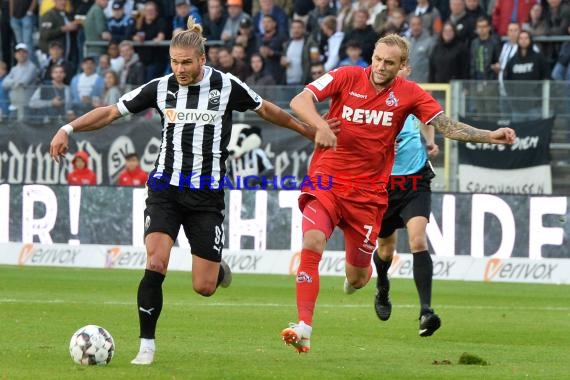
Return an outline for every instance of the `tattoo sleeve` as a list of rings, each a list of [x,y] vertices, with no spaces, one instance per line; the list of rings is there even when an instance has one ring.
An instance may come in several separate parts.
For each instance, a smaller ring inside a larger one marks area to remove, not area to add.
[[[433,119],[430,123],[432,125],[447,138],[467,142],[479,142],[486,143],[490,142],[490,131],[475,128],[465,123],[459,122],[451,119],[444,114],[440,114]]]

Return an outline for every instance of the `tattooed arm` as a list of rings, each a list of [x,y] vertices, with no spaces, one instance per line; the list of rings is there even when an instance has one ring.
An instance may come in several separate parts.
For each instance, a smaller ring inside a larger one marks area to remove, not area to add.
[[[498,144],[510,144],[514,143],[516,136],[515,132],[510,128],[500,128],[493,131],[484,130],[475,128],[467,124],[451,119],[442,113],[434,118],[429,124],[432,125],[447,138],[465,142],[474,142]]]

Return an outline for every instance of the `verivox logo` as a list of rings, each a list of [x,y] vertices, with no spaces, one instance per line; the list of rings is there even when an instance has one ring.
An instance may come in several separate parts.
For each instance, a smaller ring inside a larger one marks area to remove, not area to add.
[[[484,274],[484,281],[487,282],[491,281],[493,277],[495,277],[498,272],[501,268],[501,266],[502,260],[497,258],[493,258],[488,260]]]
[[[23,265],[28,261],[30,257],[33,253],[33,244],[27,243],[29,244],[24,244],[21,249],[20,252],[18,260],[18,265]]]
[[[218,113],[215,111],[206,111],[194,109],[174,109],[170,108],[165,110],[165,117],[169,123],[194,123],[200,125],[211,124],[215,124],[218,118]]]
[[[553,276],[553,272],[558,268],[558,264],[544,261],[519,261],[511,260],[507,261],[496,258],[493,258],[488,260],[485,270],[484,277],[484,281],[492,281],[496,280],[509,281],[521,281],[525,282],[530,281],[538,281],[551,280]]]

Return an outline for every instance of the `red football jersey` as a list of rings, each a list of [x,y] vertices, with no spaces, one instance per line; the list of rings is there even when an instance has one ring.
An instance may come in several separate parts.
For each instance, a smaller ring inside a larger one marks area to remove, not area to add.
[[[352,66],[339,68],[327,73],[304,88],[313,93],[318,102],[331,98],[329,118],[338,118],[341,122],[336,149],[316,149],[310,164],[308,173],[312,180],[322,177],[333,179],[332,189],[336,195],[357,202],[370,202],[387,203],[387,193],[382,190],[390,175],[394,160],[394,151],[395,139],[410,113],[426,124],[442,112],[442,108],[432,96],[413,82],[397,77],[390,87],[378,92],[369,81],[371,69]],[[312,193],[305,186],[302,191]],[[349,183],[342,178],[349,178]]]

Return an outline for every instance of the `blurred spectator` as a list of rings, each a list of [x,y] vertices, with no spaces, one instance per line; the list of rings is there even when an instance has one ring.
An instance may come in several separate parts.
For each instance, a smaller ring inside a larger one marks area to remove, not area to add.
[[[203,18],[203,36],[208,40],[213,41],[217,41],[221,40],[221,35],[227,19],[227,16],[224,11],[223,5],[221,0],[208,0],[207,13]]]
[[[294,4],[295,0],[273,0],[273,4],[278,7],[282,9],[288,17],[292,17],[294,12]],[[252,2],[251,11],[248,11],[249,14],[255,14],[259,12],[262,7],[261,2],[256,0]],[[313,4],[311,4],[309,10],[313,9]],[[246,9],[245,3],[247,3],[247,0],[244,3],[244,9]],[[305,1],[312,3],[312,1]],[[306,24],[306,19],[305,22]]]
[[[80,186],[85,185],[96,185],[97,183],[96,174],[92,170],[88,168],[89,156],[87,152],[83,151],[78,151],[75,155],[72,161],[73,170],[68,173],[67,178],[68,185],[76,185]]]
[[[495,85],[486,81],[490,80],[493,81],[497,80],[497,74],[493,67],[499,61],[500,49],[500,41],[491,34],[491,26],[487,16],[482,16],[477,20],[476,27],[477,37],[471,42],[470,51],[470,79],[478,81],[474,87],[475,108],[475,112],[482,114],[496,114],[497,110],[496,100],[498,95],[497,89]]]
[[[13,31],[16,43],[23,43],[30,48],[32,53],[31,60],[34,62],[38,62],[34,54],[34,46],[33,35],[35,27],[35,12],[37,5],[37,0],[9,0],[10,18],[10,25]]]
[[[413,69],[413,70],[408,77],[408,79],[417,83],[427,83],[429,80],[429,60],[435,44],[434,36],[433,38],[423,25],[423,20],[421,16],[412,16],[410,19],[410,35],[409,39],[410,43],[409,64]]]
[[[276,34],[288,37],[288,17],[285,11],[280,7],[274,4],[274,0],[259,0],[260,9],[254,16],[252,21],[255,34],[260,37],[266,33],[265,29],[264,16],[270,15],[275,20],[276,26]]]
[[[538,81],[549,79],[550,72],[546,58],[541,53],[534,51],[532,37],[528,31],[521,31],[518,36],[518,46],[516,54],[510,59],[504,71],[504,81]],[[541,113],[542,97],[536,95],[541,93],[542,86],[541,82],[526,84],[522,92],[517,83],[510,88],[510,83],[506,82],[507,92],[511,94],[512,120],[518,121],[526,119],[540,118]],[[520,98],[521,93],[525,94],[526,98]]]
[[[140,161],[138,155],[135,153],[130,153],[125,156],[125,169],[121,171],[117,179],[117,185],[122,186],[144,186],[146,183],[148,175],[140,166]]]
[[[559,55],[551,74],[552,79],[560,81],[568,81],[570,84],[570,42],[566,41],[562,46],[559,52]],[[570,26],[568,29],[570,35]]]
[[[70,61],[74,66],[77,62],[77,41],[76,34],[80,24],[75,22],[71,16],[66,10],[66,0],[54,0],[54,7],[45,13],[40,19],[40,35],[39,44],[40,48],[44,54],[48,54],[49,44],[54,41],[59,42],[64,48],[64,59]]]
[[[386,7],[378,14],[376,16],[372,24],[373,28],[377,33],[382,34],[385,29],[386,25],[391,18],[393,13],[396,9],[400,8],[400,0],[386,0]]]
[[[383,1],[377,0],[368,0],[368,5],[367,3],[369,13],[369,17],[367,22],[368,24],[373,26],[374,29],[376,19],[386,8],[386,6]]]
[[[514,22],[522,24],[528,21],[528,17],[531,7],[538,1],[534,0],[501,0],[496,2],[492,14],[492,23],[493,29],[497,32],[499,36],[505,36],[507,33],[509,23]]]
[[[485,9],[482,7],[479,0],[465,0],[466,11],[469,16],[472,17],[475,21],[481,16],[487,15],[486,14]]]
[[[39,11],[39,16],[42,17],[48,12],[55,6],[56,0],[42,0],[38,2],[40,6]],[[73,10],[72,1],[70,0],[66,0],[65,3],[64,7],[64,11],[69,13]],[[95,0],[91,0],[92,3]]]
[[[405,11],[401,7],[393,10],[391,15],[388,19],[383,28],[380,32],[380,36],[385,36],[385,35],[394,33],[404,37],[409,35],[409,25],[406,19]]]
[[[219,65],[219,69],[224,72],[232,74],[238,78],[243,82],[249,75],[249,69],[248,65],[234,59],[228,46],[221,47],[218,55]]]
[[[34,90],[34,86],[38,79],[38,71],[35,65],[29,59],[29,52],[28,48],[25,44],[21,43],[16,45],[15,50],[16,65],[12,67],[8,74],[4,79],[2,83],[3,89],[8,92],[11,106],[16,107],[18,111],[18,119],[21,120],[24,118],[24,107],[28,102]]]
[[[64,122],[67,114],[71,109],[71,95],[70,88],[64,82],[66,74],[64,66],[56,64],[50,67],[51,82],[47,85],[43,83],[33,94],[30,100],[29,107],[36,110],[33,114],[46,123],[51,121],[60,122]]]
[[[263,18],[263,23],[265,32],[259,39],[258,45],[260,55],[264,58],[267,71],[272,75],[273,75],[277,84],[284,84],[284,74],[280,63],[283,52],[283,47],[286,37],[278,33],[276,20],[270,15],[265,15]]]
[[[566,35],[568,28],[570,25],[570,4],[564,1],[560,0],[547,0],[548,4],[548,9],[547,18],[549,30],[550,35]]]
[[[316,42],[310,36],[305,34],[305,24],[300,20],[293,20],[290,25],[290,40],[285,43],[284,48],[284,54],[281,58],[281,65],[286,70],[285,83],[291,85],[291,84],[300,85],[307,83],[309,79],[309,73],[311,61],[311,51],[316,51],[318,59],[320,56],[319,49]]]
[[[85,40],[87,43],[92,42],[101,42],[110,41],[112,36],[107,27],[107,20],[103,10],[107,5],[109,0],[95,0],[95,2],[89,10],[84,21],[83,25],[85,36]],[[101,46],[92,46],[88,45],[85,49],[85,55],[97,57],[102,54],[106,51],[106,44]]]
[[[119,77],[117,73],[112,70],[108,70],[103,74],[104,82],[104,89],[100,103],[95,103],[94,105],[95,107],[102,106],[106,106],[116,104],[121,96],[121,92],[119,88]]]
[[[468,46],[470,42],[475,36],[475,28],[476,18],[467,13],[465,2],[464,0],[449,0],[450,10],[449,21],[453,24],[455,29],[457,32],[455,37],[467,46]]]
[[[543,36],[548,35],[549,31],[548,23],[546,19],[546,13],[543,6],[537,3],[532,6],[529,14],[528,21],[522,25],[522,30],[526,30],[530,32],[534,36]]]
[[[254,53],[250,59],[250,66],[252,74],[247,78],[246,78],[245,82],[248,86],[255,87],[262,86],[275,85],[276,83],[273,77],[270,73],[265,70],[263,57],[259,53]]]
[[[52,81],[51,74],[51,67],[56,64],[64,67],[66,75],[64,81],[66,85],[69,85],[71,79],[75,73],[75,68],[73,64],[69,61],[63,58],[64,52],[62,44],[58,41],[52,41],[49,46],[49,54],[48,59],[44,63],[40,70],[40,81],[43,83],[48,83]]]
[[[108,5],[107,6],[104,11],[107,18],[108,19],[112,17],[113,17],[113,10],[114,2],[117,1],[121,2],[123,6],[123,11],[126,16],[130,17],[134,20],[135,20],[137,12],[132,12],[136,9],[134,0],[110,0]]]
[[[4,91],[3,82],[8,72],[6,63],[0,60],[0,122],[4,118],[9,117],[9,100],[6,92]]]
[[[85,57],[81,65],[82,73],[76,74],[73,78],[71,82],[72,107],[75,114],[80,115],[89,111],[93,108],[93,103],[97,103],[100,101],[104,87],[104,82],[102,77],[96,73],[96,65],[94,57]]]
[[[124,90],[130,90],[145,83],[145,69],[143,64],[140,60],[138,55],[135,51],[132,41],[122,41],[119,46],[120,54],[124,61],[123,68],[120,72],[120,87]]]
[[[219,54],[220,50],[223,46],[219,44],[213,44],[208,46],[207,47],[207,53],[206,51],[207,57],[207,65],[215,68],[219,68]]]
[[[120,55],[119,42],[111,41],[107,48],[107,55],[109,56],[110,60],[111,69],[117,73],[121,72],[124,66],[125,61],[123,57]]]
[[[324,63],[325,71],[329,71],[337,67],[340,60],[340,50],[343,43],[344,33],[336,31],[336,26],[337,22],[335,16],[326,16],[321,23],[321,29],[322,33],[326,38],[326,43],[324,53]]]
[[[12,47],[13,37],[13,32],[10,26],[10,5],[8,1],[0,1],[0,59],[4,60],[7,64],[11,64],[13,55]]]
[[[360,42],[362,47],[362,56],[367,63],[370,63],[375,44],[379,36],[374,30],[371,25],[367,25],[368,15],[368,11],[365,9],[359,9],[353,12],[353,27],[351,31],[344,35],[343,43],[340,49],[341,53],[341,59],[346,58],[344,51],[346,50],[345,46],[348,41],[352,40],[356,40]]]
[[[246,51],[243,45],[238,44],[234,44],[231,50],[232,57],[237,61],[239,61],[247,65],[249,61],[249,57],[247,57]]]
[[[133,18],[125,13],[125,9],[124,2],[120,0],[112,0],[112,15],[107,21],[107,26],[108,30],[111,35],[111,41],[115,41],[117,44],[124,40],[131,40],[135,32],[135,22]]]
[[[362,58],[362,49],[360,43],[357,41],[351,40],[346,43],[345,48],[345,53],[347,57],[341,61],[340,61],[338,66],[354,66],[367,67],[368,63]]]
[[[507,40],[502,45],[498,62],[492,65],[492,69],[497,73],[499,84],[499,96],[500,94],[499,102],[501,114],[510,116],[511,113],[510,104],[504,82],[504,71],[508,62],[516,53],[518,46],[518,37],[521,30],[519,24],[515,22],[511,22],[508,26],[507,31]]]
[[[166,23],[164,19],[160,17],[157,4],[152,1],[147,1],[144,6],[141,23],[136,29],[136,33],[132,39],[137,42],[160,42],[165,40],[166,36],[164,30],[166,30]],[[141,61],[145,66],[146,70],[145,77],[145,81],[149,81],[162,75],[166,61],[165,57],[168,57],[167,48],[162,48],[155,46],[144,46],[137,49]]]
[[[417,1],[415,0],[401,0],[401,6],[407,14],[411,14],[415,9],[417,5]]]
[[[316,63],[311,65],[311,82],[317,79],[323,75],[325,74],[325,72],[324,65],[321,63]]]
[[[72,0],[72,5],[71,9],[73,10],[74,15],[77,15],[86,16],[89,10],[93,4],[94,4],[95,0]],[[41,3],[45,0],[40,0],[40,4]]]
[[[434,6],[430,0],[417,0],[417,5],[414,10],[414,11],[410,13],[410,18],[415,15],[421,17],[423,26],[428,32],[431,36],[440,34],[442,26],[442,19],[440,11]],[[417,70],[414,66],[412,71],[417,73],[418,69]]]
[[[172,21],[173,35],[177,34],[178,32],[183,31],[187,29],[187,23],[188,17],[192,16],[195,21],[199,24],[202,24],[202,17],[197,7],[188,2],[190,0],[175,0],[175,8],[176,14]]]
[[[327,16],[336,16],[336,11],[330,4],[329,0],[313,0],[314,8],[308,14],[308,19],[306,25],[306,30],[310,35],[315,42],[319,43],[321,48],[325,47],[324,46],[324,41],[320,43],[325,37],[321,34],[321,24],[323,19]],[[335,32],[336,30],[336,24],[335,26]]]
[[[463,79],[468,79],[469,56],[467,45],[459,39],[454,24],[448,21],[444,23],[441,34],[436,43],[431,53],[429,61],[429,76],[428,81],[431,83],[448,83],[452,80]]]
[[[340,32],[346,33],[351,30],[352,26],[352,16],[354,8],[352,6],[352,0],[338,0],[339,7],[337,13],[337,31],[342,31]],[[398,1],[400,0],[388,0],[388,2]]]
[[[254,33],[253,28],[252,22],[248,19],[243,19],[240,24],[238,33],[235,40],[235,43],[244,46],[246,51],[246,56],[249,57],[255,52],[257,52],[257,39]]]
[[[293,20],[301,20],[306,26],[308,19],[308,13],[314,8],[314,4],[312,1],[304,0],[294,0],[293,7]]]
[[[97,68],[96,70],[97,74],[102,76],[106,71],[111,69],[110,62],[110,58],[107,54],[103,54],[98,57],[98,61]]]
[[[221,35],[221,39],[226,45],[231,47],[234,43],[239,31],[240,23],[241,25],[242,20],[251,19],[250,15],[244,12],[242,8],[242,0],[228,0],[226,4],[228,16]]]

